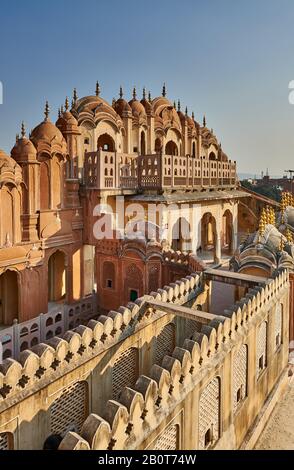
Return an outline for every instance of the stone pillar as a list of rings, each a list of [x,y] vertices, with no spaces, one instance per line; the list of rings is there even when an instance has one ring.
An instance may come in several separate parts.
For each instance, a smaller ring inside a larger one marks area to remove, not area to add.
[[[221,238],[220,233],[221,232],[217,231],[216,236],[215,254],[214,260],[216,264],[221,262]]]

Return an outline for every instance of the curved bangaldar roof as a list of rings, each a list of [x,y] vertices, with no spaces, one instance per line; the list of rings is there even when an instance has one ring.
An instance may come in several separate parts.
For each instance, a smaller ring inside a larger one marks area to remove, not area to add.
[[[20,184],[22,181],[22,172],[21,168],[15,160],[11,157],[7,155],[4,151],[0,149],[0,183],[12,183],[16,185]]]

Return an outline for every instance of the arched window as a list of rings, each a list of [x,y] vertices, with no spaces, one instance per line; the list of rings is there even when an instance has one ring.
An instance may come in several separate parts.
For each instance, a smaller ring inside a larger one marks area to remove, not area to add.
[[[48,302],[55,302],[63,300],[66,298],[66,269],[65,254],[61,251],[58,250],[53,254],[50,257],[48,261]]]
[[[192,147],[192,156],[195,157],[196,157],[196,146],[195,142],[193,142]]]
[[[141,155],[145,155],[146,153],[146,149],[145,134],[143,130],[141,133]]]
[[[14,319],[18,319],[19,300],[18,289],[18,274],[16,271],[6,270],[0,277],[0,326],[11,326]]]
[[[40,209],[42,210],[46,210],[50,208],[50,183],[49,168],[47,162],[43,161],[40,166],[40,189],[41,187],[40,196]]]
[[[103,264],[103,286],[104,288],[115,289],[115,267],[113,263],[108,261],[105,261]]]

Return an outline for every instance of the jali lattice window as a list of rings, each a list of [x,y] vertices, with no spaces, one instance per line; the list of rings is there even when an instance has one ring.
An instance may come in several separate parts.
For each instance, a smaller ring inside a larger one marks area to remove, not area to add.
[[[153,450],[178,450],[179,448],[179,425],[175,424],[171,424],[173,425],[168,426],[156,440],[153,446]]]
[[[199,407],[199,449],[206,449],[212,446],[220,438],[220,381],[219,377],[216,377],[205,387],[200,396]]]
[[[118,399],[121,392],[125,386],[131,387],[135,385],[137,379],[139,374],[138,359],[138,348],[129,348],[122,353],[116,360],[113,366],[112,375],[112,399]]]
[[[66,388],[60,396],[53,403],[50,410],[51,422],[51,433],[64,435],[68,431],[80,432],[83,424],[87,416],[88,408],[88,390],[87,383],[83,381],[84,382],[78,382]]]
[[[163,359],[165,355],[171,355],[175,347],[175,326],[172,322],[166,325],[165,325],[159,334],[156,339],[154,358],[154,363],[160,365],[161,365]]]

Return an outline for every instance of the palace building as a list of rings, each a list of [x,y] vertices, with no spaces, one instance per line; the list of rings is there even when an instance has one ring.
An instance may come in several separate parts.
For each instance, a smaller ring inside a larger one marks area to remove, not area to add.
[[[205,118],[201,126],[180,104],[168,100],[164,84],[161,96],[153,98],[144,90],[140,100],[134,88],[131,101],[125,100],[122,89],[111,105],[101,97],[98,82],[94,95],[79,98],[74,90],[71,109],[67,98],[55,124],[51,121],[48,102],[45,107],[45,119],[27,135],[24,123],[9,156],[0,150],[0,342],[3,360],[0,364],[0,449],[39,449],[58,441],[60,449],[171,449],[250,448],[258,437],[255,422],[263,423],[265,403],[272,406],[281,394],[287,381],[289,330],[289,277],[287,263],[281,263],[263,273],[243,271],[239,246],[255,230],[265,200],[255,200],[239,187],[235,161],[229,159]],[[231,265],[238,273],[216,269],[233,257]]]

